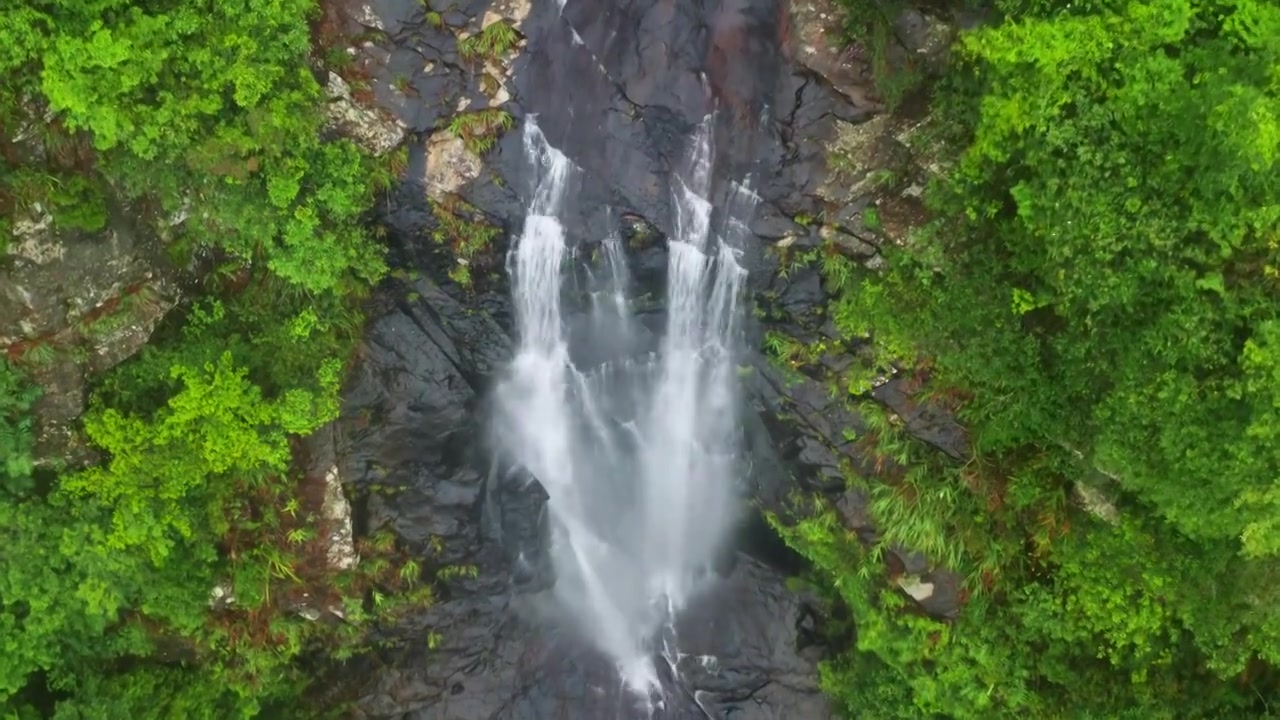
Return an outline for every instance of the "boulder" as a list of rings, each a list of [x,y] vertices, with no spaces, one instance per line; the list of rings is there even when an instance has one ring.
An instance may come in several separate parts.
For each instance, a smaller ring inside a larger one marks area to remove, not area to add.
[[[426,150],[426,171],[424,180],[425,190],[429,197],[438,198],[458,193],[480,176],[483,168],[481,159],[469,150],[462,139],[446,132],[433,135],[427,143]]]
[[[881,108],[879,101],[874,99],[873,82],[869,66],[857,47],[844,47],[846,9],[833,0],[792,0],[791,5],[795,54],[797,61],[831,83],[833,88],[854,103],[877,109]]]
[[[1073,483],[1072,492],[1072,498],[1081,508],[1096,518],[1112,526],[1120,525],[1121,516],[1111,495],[1100,487],[1085,480],[1079,479]]]

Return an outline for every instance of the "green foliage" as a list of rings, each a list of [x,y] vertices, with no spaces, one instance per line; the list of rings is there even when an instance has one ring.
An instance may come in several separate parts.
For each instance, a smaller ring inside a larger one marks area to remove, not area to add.
[[[382,161],[366,157],[347,141],[322,140],[322,94],[309,69],[311,1],[165,3],[88,0],[76,3],[35,2],[6,11],[0,38],[0,217],[44,207],[62,228],[101,229],[118,203],[161,232],[180,261],[197,249],[220,264],[204,282],[205,293],[173,313],[142,353],[95,381],[82,429],[102,461],[33,482],[31,407],[38,394],[7,361],[0,364],[0,528],[6,559],[0,578],[0,716],[67,719],[318,717],[299,697],[310,681],[295,662],[307,648],[347,658],[364,646],[368,625],[433,600],[438,576],[388,534],[357,542],[363,565],[335,569],[327,560],[329,529],[308,478],[294,467],[296,440],[337,416],[340,385],[363,323],[358,306],[384,270],[381,251],[360,222],[374,195],[403,168],[404,152]],[[87,318],[76,329],[87,338],[102,337],[128,324],[152,297],[145,291],[126,294],[112,311]],[[15,353],[25,368],[46,367],[57,350],[43,342]],[[307,620],[295,611],[303,603],[320,612],[337,608],[344,621]],[[214,587],[233,602],[211,602]]]
[[[448,132],[463,140],[468,150],[477,155],[482,155],[492,148],[498,136],[512,127],[514,123],[513,117],[504,110],[491,108],[454,115],[447,127]]]
[[[1022,22],[972,34],[963,46],[983,91],[972,141],[941,202],[967,218],[966,227],[930,252],[899,257],[895,277],[868,291],[907,297],[925,321],[914,338],[932,351],[948,376],[981,392],[969,415],[983,422],[982,448],[995,449],[1030,440],[1059,440],[1079,449],[1149,501],[1180,531],[1204,539],[1242,539],[1251,554],[1275,554],[1262,527],[1277,515],[1275,478],[1280,477],[1280,452],[1276,444],[1274,388],[1280,182],[1274,169],[1280,152],[1280,96],[1266,69],[1280,51],[1280,7],[1242,1],[1225,13],[1191,0],[1128,4],[1116,13]],[[1031,393],[1015,406],[993,404],[1015,383]]]
[[[320,89],[305,65],[310,40],[306,19],[313,6],[310,0],[285,0],[265,6],[253,2],[199,3],[147,8],[122,0],[102,0],[98,2],[31,6],[13,16],[0,35],[7,52],[0,56],[0,73],[30,80],[29,86],[11,80],[3,99],[9,114],[39,117],[28,97],[39,94],[79,143],[87,136],[97,157],[95,172],[130,196],[151,198],[165,215],[191,213],[182,227],[189,242],[222,247],[247,260],[262,259],[277,275],[317,293],[341,287],[349,277],[374,280],[384,271],[380,254],[357,222],[372,198],[366,177],[371,163],[348,142],[321,142]],[[100,226],[106,214],[91,181],[78,179],[58,182],[43,195],[67,210],[58,214],[63,222],[85,227]]]
[[[53,720],[117,720],[123,718],[142,720],[167,720],[180,717],[195,720],[220,720],[247,719],[257,716],[258,702],[240,698],[213,684],[206,682],[196,673],[190,670],[160,667],[139,669],[121,676],[88,675],[80,685],[75,695],[57,705]]]
[[[33,451],[34,443],[34,425],[30,410],[40,394],[39,388],[33,385],[4,358],[0,358],[0,489],[12,494],[23,493],[31,488],[34,465]]]
[[[0,138],[9,143],[0,157],[0,227],[6,231],[0,238],[0,253],[9,240],[10,215],[32,214],[38,206],[50,213],[59,229],[96,231],[105,225],[107,218],[106,190],[103,179],[91,170],[90,149],[84,137],[70,131],[56,119],[47,122],[40,111],[43,103],[30,97],[22,86],[11,80],[0,82]]]
[[[938,622],[911,612],[911,600],[883,576],[881,561],[890,541],[864,549],[830,509],[820,508],[791,528],[775,522],[789,543],[814,561],[818,586],[833,588],[856,622],[857,648],[823,665],[822,686],[854,717],[914,718],[925,717],[983,718],[1028,717],[1061,718],[1207,718],[1249,716],[1253,690],[1210,681],[1194,643],[1193,622],[1205,615],[1203,597],[1212,587],[1197,579],[1198,562],[1172,553],[1196,549],[1184,542],[1161,548],[1142,528],[1130,525],[1116,529],[1094,526],[1061,535],[1037,554],[1034,567],[1000,579],[1001,591],[973,596],[955,622]]]
[[[185,684],[148,712],[175,712],[191,703],[209,703],[208,717],[251,717],[274,698],[296,708],[307,679],[292,662],[308,647],[321,647],[346,658],[362,645],[366,624],[432,601],[435,577],[386,533],[356,549],[366,561],[350,571],[328,568],[327,532],[319,507],[300,504],[299,483],[315,482],[292,472],[290,440],[336,418],[343,363],[361,329],[348,300],[314,303],[297,287],[266,276],[225,300],[210,298],[197,304],[184,325],[108,375],[95,394],[84,425],[89,439],[107,455],[106,463],[62,476],[49,494],[0,505],[0,537],[17,559],[0,578],[0,698],[10,698],[41,672],[59,699],[57,717],[128,717],[158,677],[182,679]],[[342,609],[346,621],[336,624],[296,618],[290,609],[307,597]],[[176,645],[185,670],[152,659],[159,647]],[[235,598],[231,605],[209,610],[209,593],[216,585]],[[374,615],[364,611],[365,595],[380,597]]]
[[[458,54],[465,61],[497,60],[513,50],[521,39],[519,34],[513,25],[505,21],[497,21],[487,26],[478,33],[462,39],[458,41]]]
[[[432,240],[438,244],[449,245],[456,262],[449,272],[450,278],[461,285],[470,287],[472,280],[471,265],[481,254],[491,250],[491,245],[501,230],[485,221],[478,211],[461,200],[451,196],[441,201],[430,200],[437,226],[432,233]]]
[[[198,527],[219,534],[227,529],[218,514],[227,501],[224,492],[236,486],[223,478],[232,477],[252,485],[268,474],[284,472],[289,459],[286,434],[303,434],[336,416],[336,373],[326,367],[331,378],[328,397],[319,398],[304,390],[293,390],[271,402],[265,401],[260,390],[247,379],[247,370],[235,366],[230,352],[224,352],[217,361],[198,367],[172,366],[169,376],[183,386],[162,411],[148,419],[127,416],[112,408],[91,413],[84,423],[90,439],[110,455],[110,463],[62,479],[62,489],[76,496],[92,495],[95,502],[113,509],[113,527],[104,539],[108,547],[122,552],[144,547],[155,564],[162,564],[178,538],[191,539]]]
[[[944,135],[962,147],[955,170],[932,187],[928,198],[939,221],[916,232],[903,247],[886,247],[887,271],[871,274],[824,261],[824,273],[837,295],[829,314],[847,341],[872,339],[874,370],[897,365],[930,401],[956,412],[971,430],[974,458],[963,464],[945,460],[904,436],[893,418],[870,409],[864,447],[879,456],[887,477],[866,487],[882,543],[862,548],[829,507],[802,507],[797,523],[777,523],[787,541],[814,561],[819,583],[849,608],[857,626],[857,646],[825,666],[823,683],[854,717],[1216,718],[1265,716],[1280,698],[1280,623],[1274,579],[1280,548],[1280,412],[1280,84],[1280,6],[1254,0],[1100,0],[1096,2],[1002,0],[1003,23],[964,34],[934,107]],[[922,619],[880,566],[889,543],[917,548],[966,577],[964,610],[952,623]],[[1115,525],[1096,519],[1067,502],[1081,479],[1104,484],[1119,506]]]

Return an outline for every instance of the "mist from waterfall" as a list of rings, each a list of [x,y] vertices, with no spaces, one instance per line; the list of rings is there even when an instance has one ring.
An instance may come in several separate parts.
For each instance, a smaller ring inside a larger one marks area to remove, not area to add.
[[[675,231],[668,244],[665,330],[657,346],[636,353],[645,331],[633,316],[629,272],[620,238],[606,231],[587,259],[585,247],[570,247],[562,221],[571,180],[579,172],[562,153],[549,145],[531,116],[524,122],[524,149],[537,178],[523,229],[508,260],[519,341],[514,359],[497,392],[494,432],[499,444],[546,489],[552,537],[550,552],[556,574],[555,595],[588,638],[616,662],[624,683],[645,696],[661,688],[654,657],[674,663],[673,617],[700,588],[735,519],[734,480],[738,412],[735,354],[745,276],[734,245],[744,226],[733,217],[754,208],[745,188],[731,194],[729,206],[744,200],[747,207],[714,209],[711,202],[712,122],[709,116],[691,139],[685,169],[671,178]],[[591,348],[590,359],[575,361],[571,347]],[[583,266],[589,269],[585,282],[574,282]],[[570,315],[584,318],[570,329]],[[712,228],[714,215],[727,218]]]

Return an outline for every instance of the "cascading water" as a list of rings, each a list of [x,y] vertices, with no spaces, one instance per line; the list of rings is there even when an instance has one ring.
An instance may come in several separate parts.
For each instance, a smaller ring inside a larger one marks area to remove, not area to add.
[[[666,328],[658,349],[639,354],[624,352],[578,367],[573,360],[566,310],[575,256],[560,222],[570,180],[577,171],[563,154],[549,145],[531,117],[524,125],[524,147],[538,177],[522,233],[508,258],[520,344],[498,394],[497,441],[547,490],[552,532],[551,558],[557,575],[555,593],[590,640],[617,662],[624,683],[644,696],[661,688],[652,658],[658,653],[674,661],[669,632],[662,646],[654,647],[656,637],[698,588],[735,519],[733,477],[736,455],[736,370],[734,352],[745,272],[738,264],[731,215],[720,233],[712,230],[711,176],[712,154],[710,116],[692,139],[687,171],[672,179],[675,235],[669,242]],[[611,237],[602,242],[588,286],[590,301],[585,337],[575,336],[575,344],[637,348],[640,330],[628,310],[628,269],[619,239]],[[730,198],[754,197],[740,190]]]

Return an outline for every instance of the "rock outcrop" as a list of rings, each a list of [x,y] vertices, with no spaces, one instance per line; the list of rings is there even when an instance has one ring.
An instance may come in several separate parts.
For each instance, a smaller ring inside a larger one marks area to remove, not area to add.
[[[457,198],[499,229],[489,255],[499,258],[522,223],[529,177],[519,132],[498,133],[493,148],[478,154],[449,126],[459,113],[498,105],[518,122],[534,114],[546,137],[582,170],[565,226],[587,244],[614,230],[623,236],[642,303],[642,322],[660,317],[666,259],[664,236],[673,230],[668,177],[684,156],[686,140],[708,112],[717,108],[716,192],[722,200],[748,177],[759,202],[751,227],[760,242],[744,250],[752,293],[783,311],[767,320],[750,320],[749,337],[757,344],[767,325],[803,338],[836,340],[823,314],[829,299],[816,269],[785,273],[771,247],[805,249],[832,242],[873,267],[886,233],[858,219],[883,197],[873,171],[901,164],[904,179],[919,165],[897,123],[864,124],[882,109],[855,54],[811,39],[814,22],[834,33],[834,10],[806,5],[794,30],[782,0],[729,0],[716,4],[635,0],[440,4],[379,0],[358,22],[383,34],[356,53],[371,64],[373,99],[408,129],[411,154],[406,181],[384,209],[395,261],[405,271],[383,291],[338,428],[338,472],[354,500],[358,530],[389,526],[436,568],[473,567],[475,573],[449,573],[438,603],[385,634],[391,647],[362,667],[359,709],[364,718],[648,718],[617,685],[612,669],[557,618],[542,596],[553,580],[545,558],[544,494],[536,482],[504,467],[490,452],[484,415],[490,384],[508,356],[512,329],[505,278],[495,262],[467,288],[446,277],[455,260],[434,239],[448,222],[440,216],[440,197]],[[748,542],[725,573],[718,592],[687,612],[680,625],[681,672],[669,678],[670,702],[657,717],[827,718],[832,712],[814,683],[820,647],[808,647],[816,617],[805,598],[787,590],[777,557]],[[794,377],[757,356],[743,379],[746,387],[744,501],[784,513],[795,491],[822,493],[835,500],[847,524],[869,542],[877,538],[862,492],[846,488],[847,471],[875,473],[845,432],[866,427],[817,377]],[[958,578],[906,549],[896,554],[901,590],[935,616],[948,617],[958,609]],[[875,396],[899,413],[910,431],[952,455],[966,452],[963,432],[950,418],[918,405],[898,378],[885,377]],[[516,28],[521,52],[475,62],[458,46],[496,22]],[[852,156],[856,177],[833,176],[827,161],[833,143]],[[715,665],[696,666],[695,656],[716,657]],[[849,362],[836,352],[823,362]]]
[[[0,257],[0,350],[23,367],[45,392],[34,408],[38,422],[36,455],[42,462],[60,458],[75,463],[89,459],[89,450],[76,436],[74,427],[86,404],[89,379],[117,365],[138,351],[179,297],[177,273],[163,253],[160,241],[132,223],[125,211],[112,212],[103,231],[87,232],[57,228],[49,215],[38,208],[29,216],[16,218],[5,256]]]
[[[349,84],[334,72],[329,71],[325,88],[328,101],[325,107],[326,118],[329,128],[341,135],[348,138],[372,155],[383,155],[399,146],[405,139],[406,129],[403,124],[372,107],[360,104],[353,98]]]
[[[358,705],[361,718],[501,718],[539,720],[547,718],[673,718],[736,717],[774,720],[830,717],[815,682],[818,647],[802,648],[803,628],[815,625],[813,610],[786,586],[783,574],[749,557],[739,556],[715,591],[684,615],[676,630],[682,654],[666,708],[654,716],[618,687],[612,666],[558,621],[542,593],[552,582],[543,554],[546,536],[542,508],[547,498],[535,481],[489,464],[482,409],[488,384],[507,359],[509,337],[491,314],[464,305],[427,278],[391,289],[360,350],[362,361],[348,393],[342,420],[335,426],[338,473],[364,510],[356,524],[367,528],[390,527],[437,568],[470,567],[475,572],[447,574],[439,602],[386,633],[399,650],[379,654],[384,665],[365,668],[370,680]],[[440,639],[430,648],[425,639],[434,630]],[[477,304],[502,301],[496,294]]]

